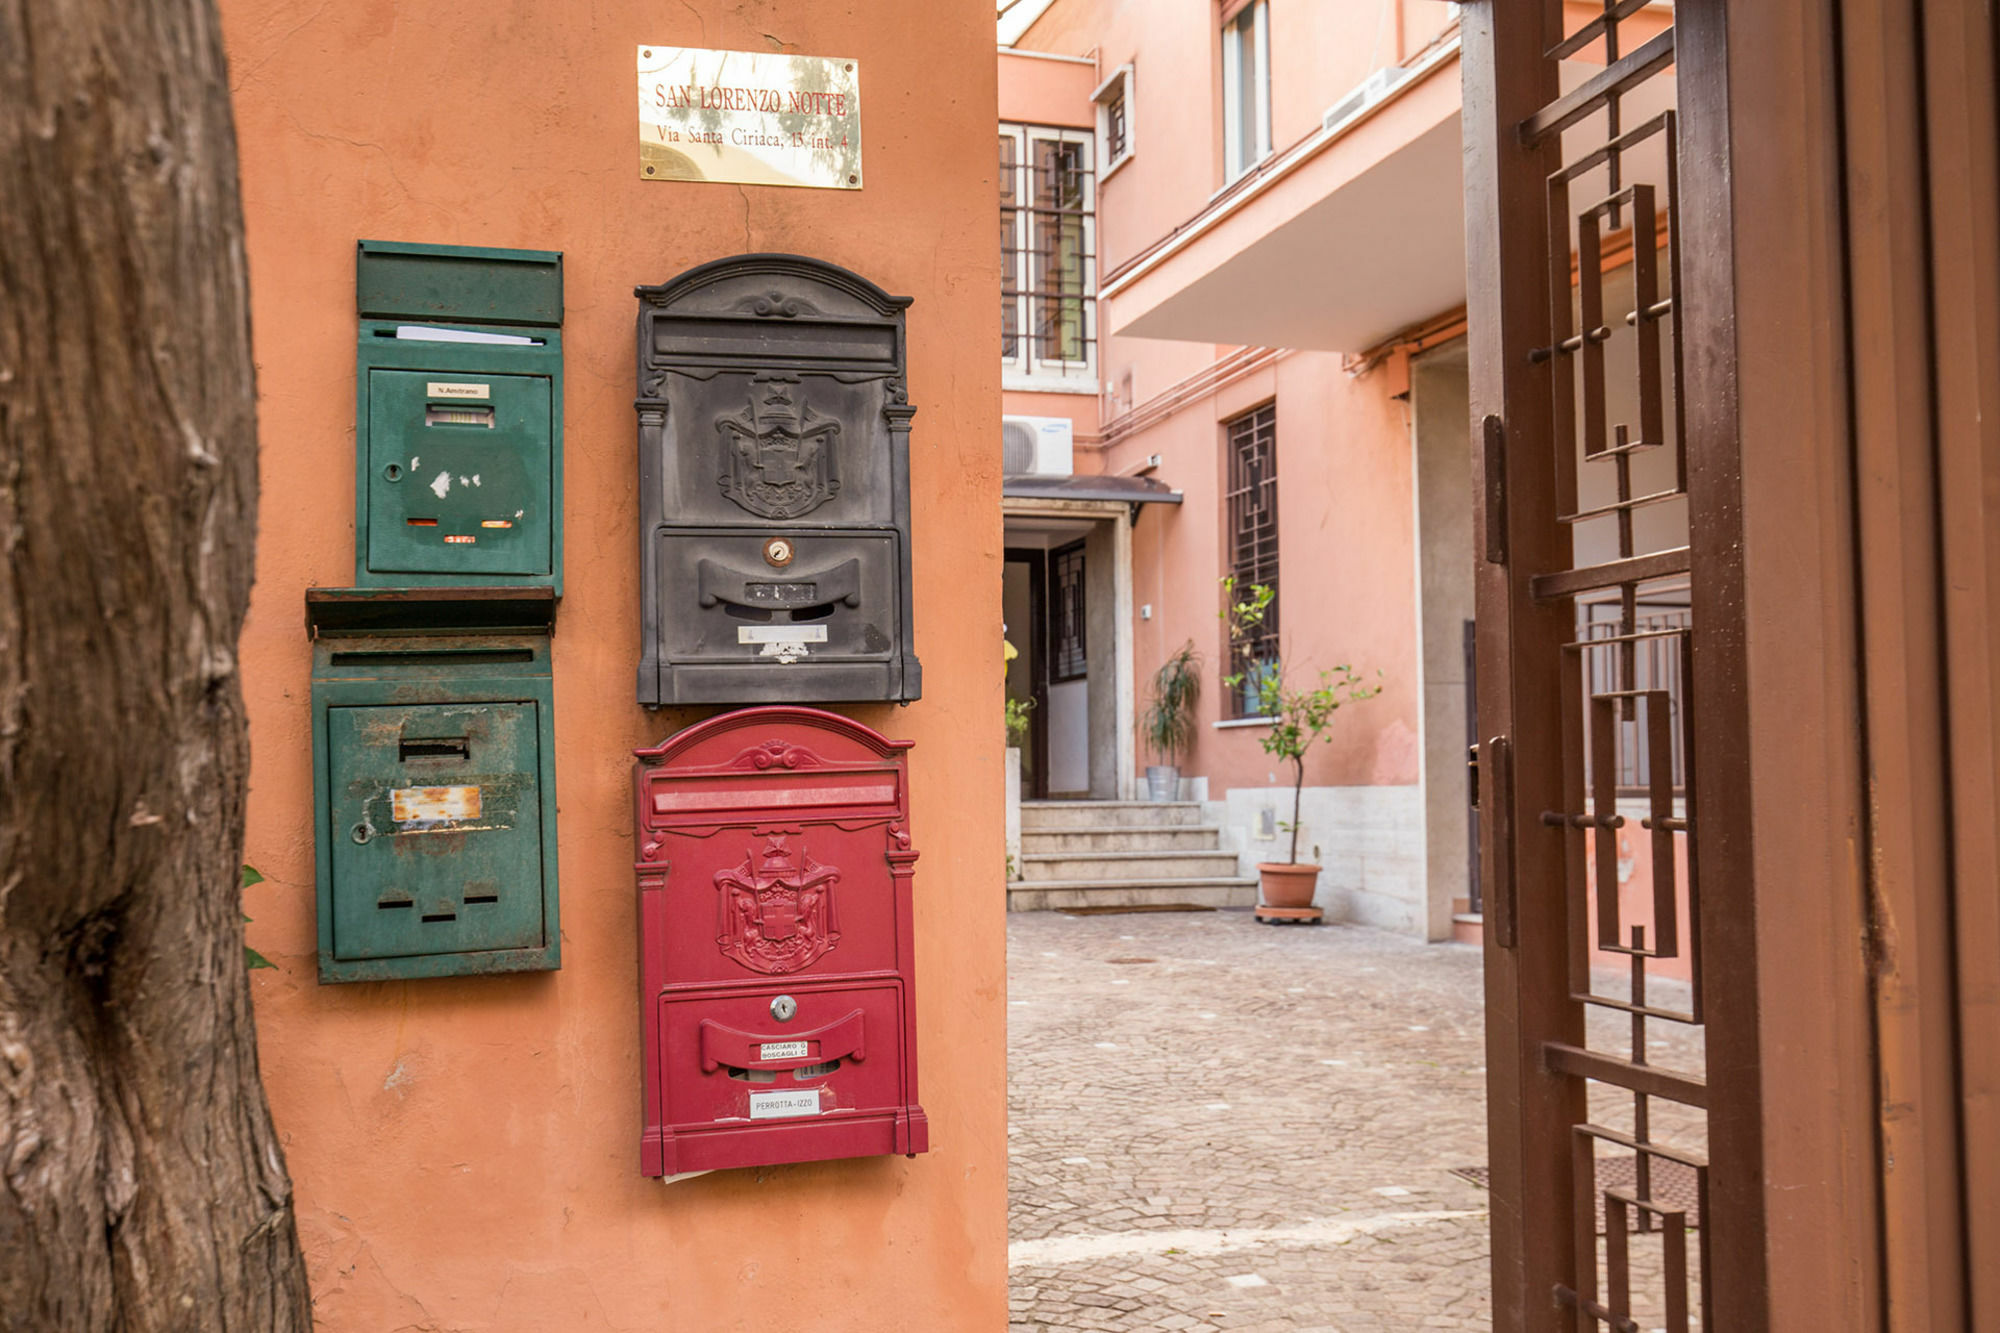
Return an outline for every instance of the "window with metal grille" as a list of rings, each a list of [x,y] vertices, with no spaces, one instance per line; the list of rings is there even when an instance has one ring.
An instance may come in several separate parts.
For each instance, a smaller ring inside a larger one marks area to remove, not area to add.
[[[1056,682],[1083,678],[1087,673],[1085,579],[1085,548],[1081,541],[1052,552],[1049,561],[1050,596],[1050,649],[1049,678]]]
[[[1134,66],[1128,63],[1120,67],[1104,80],[1092,94],[1096,109],[1097,165],[1100,176],[1106,178],[1134,153],[1133,112],[1133,92]]]
[[[1230,574],[1234,579],[1236,601],[1248,600],[1253,585],[1271,587],[1274,595],[1260,623],[1230,645],[1230,675],[1239,679],[1231,689],[1229,703],[1232,717],[1267,716],[1278,681],[1280,609],[1275,404],[1269,404],[1226,423],[1228,464],[1225,522]]]
[[[1000,133],[1003,377],[1010,387],[1044,383],[1095,390],[1095,327],[1094,180],[1090,133],[1032,126],[1002,126]]]

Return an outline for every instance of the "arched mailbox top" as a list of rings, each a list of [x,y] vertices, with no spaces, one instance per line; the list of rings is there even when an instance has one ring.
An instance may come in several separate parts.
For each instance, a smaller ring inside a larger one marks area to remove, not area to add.
[[[907,379],[906,309],[911,302],[838,265],[800,255],[765,253],[715,260],[660,285],[637,287],[637,385],[641,614],[637,699],[648,705],[912,701],[922,696],[913,625],[910,435],[915,414]]]
[[[912,304],[912,297],[892,295],[864,276],[827,261],[789,253],[765,252],[718,259],[691,269],[662,284],[636,286],[635,294],[650,306],[666,308],[694,305],[707,310],[716,309],[716,298],[737,313],[765,318],[794,319],[804,316],[837,316],[869,313],[894,317]],[[753,290],[760,281],[778,285],[770,293]],[[864,309],[841,308],[858,301]],[[751,290],[740,290],[749,278]]]
[[[646,767],[683,770],[767,772],[801,771],[860,765],[879,768],[885,760],[897,767],[913,741],[889,739],[866,725],[825,710],[792,706],[762,706],[733,711],[688,727],[654,746],[637,749],[634,756]]]

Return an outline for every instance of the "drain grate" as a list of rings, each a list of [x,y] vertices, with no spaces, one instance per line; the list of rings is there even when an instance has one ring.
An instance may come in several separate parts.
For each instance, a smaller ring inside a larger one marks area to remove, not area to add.
[[[1105,961],[1112,965],[1150,964],[1157,962],[1155,958],[1143,957],[1125,957],[1123,958],[1112,958]]]
[[[1699,1184],[1696,1170],[1686,1164],[1655,1156],[1651,1160],[1650,1200],[1658,1207],[1684,1213],[1687,1227],[1699,1227]],[[1635,1194],[1637,1183],[1637,1159],[1634,1155],[1596,1158],[1595,1173],[1598,1190],[1596,1226],[1597,1234],[1606,1234],[1604,1191],[1614,1189],[1626,1194]],[[1484,1165],[1452,1168],[1449,1172],[1483,1189],[1489,1188],[1489,1168]],[[1640,1218],[1644,1216],[1649,1229],[1658,1229],[1659,1219],[1630,1208],[1628,1212],[1628,1229],[1638,1230]]]
[[[1152,904],[1096,905],[1071,907],[1056,909],[1066,916],[1086,916],[1164,912],[1211,912],[1219,910],[1212,906],[1182,903],[1150,903]]]

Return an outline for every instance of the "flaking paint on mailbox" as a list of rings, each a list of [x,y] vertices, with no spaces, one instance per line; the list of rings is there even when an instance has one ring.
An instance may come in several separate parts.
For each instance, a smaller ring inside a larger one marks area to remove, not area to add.
[[[692,726],[657,746],[638,750],[635,776],[644,1103],[641,1166],[647,1175],[928,1150],[928,1124],[917,1098],[912,935],[914,851],[909,828],[906,754],[909,746],[828,711],[771,705],[743,710]]]
[[[323,982],[367,981],[553,969],[560,965],[549,639],[540,634],[483,635],[342,633],[317,625],[312,686],[320,977]]]

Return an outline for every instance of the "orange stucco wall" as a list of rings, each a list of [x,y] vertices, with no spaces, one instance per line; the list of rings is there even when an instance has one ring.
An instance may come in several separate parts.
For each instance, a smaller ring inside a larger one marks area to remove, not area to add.
[[[258,585],[241,647],[254,746],[247,857],[268,879],[245,895],[252,943],[280,966],[254,975],[265,1080],[288,1157],[320,1326],[330,1330],[996,1329],[1005,1323],[1004,996],[999,697],[999,421],[992,12],[977,0],[882,0],[846,7],[787,0],[490,4],[223,0],[242,157],[263,439]],[[794,250],[833,259],[914,300],[909,322],[916,615],[927,696],[917,705],[846,710],[892,736],[912,738],[921,1079],[935,1150],[928,1155],[730,1172],[664,1185],[638,1176],[640,1105],[630,754],[698,716],[646,713],[631,701],[638,638],[631,288],[745,250]],[[303,589],[352,582],[355,242],[358,237],[563,250],[566,255],[566,580],[554,651],[564,968],[555,974],[322,987],[315,982],[313,819]],[[861,62],[867,188],[855,192],[641,182],[636,169],[633,58],[639,42],[851,57]]]

